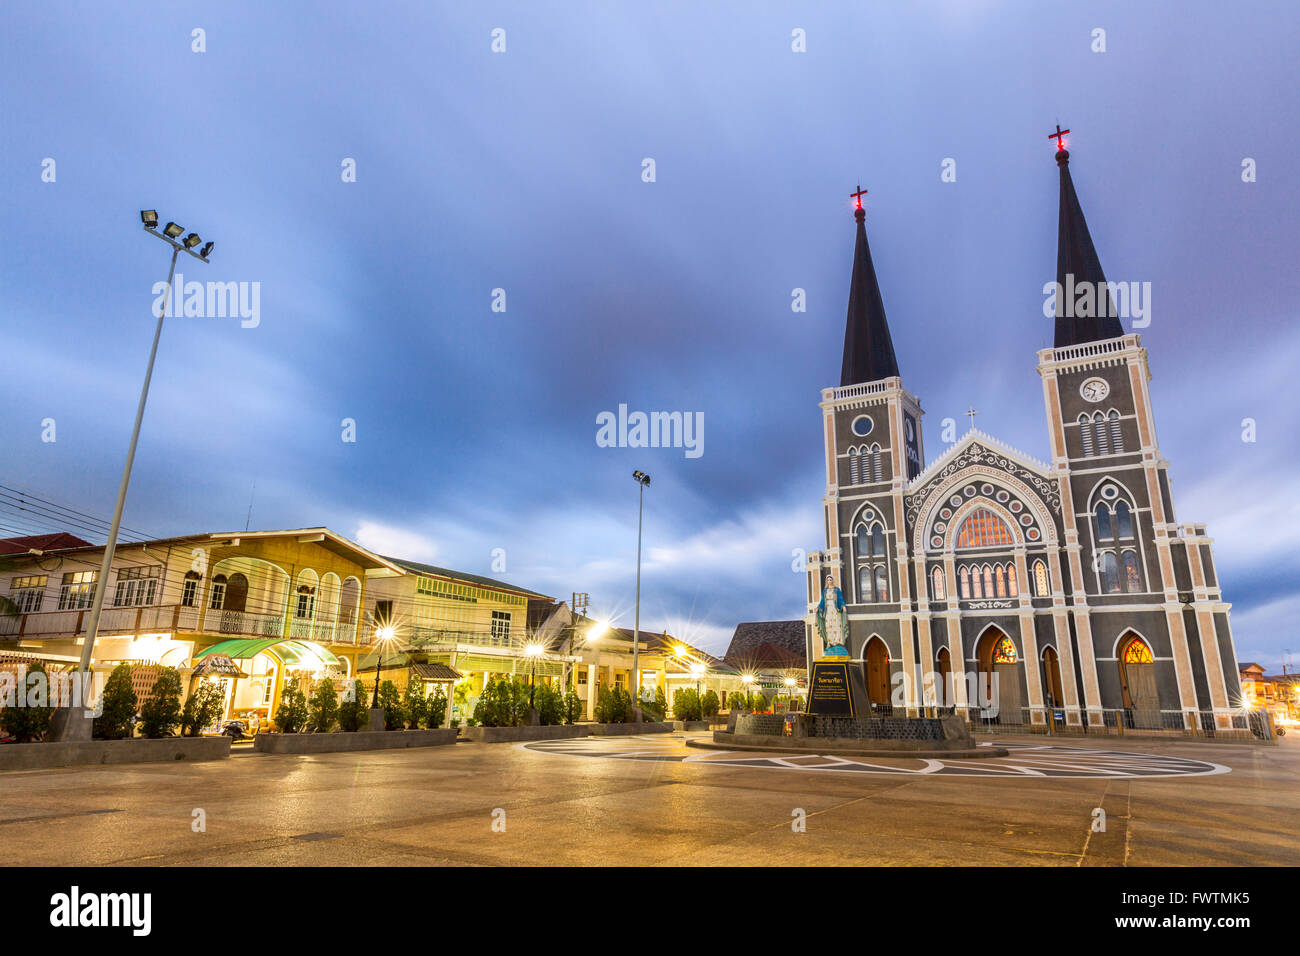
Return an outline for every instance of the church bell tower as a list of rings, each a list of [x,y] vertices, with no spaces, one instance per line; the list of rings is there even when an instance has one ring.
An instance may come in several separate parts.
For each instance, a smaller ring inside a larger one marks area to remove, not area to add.
[[[842,590],[850,618],[848,649],[852,657],[860,660],[868,631],[854,616],[874,613],[893,618],[872,631],[899,630],[899,613],[913,607],[915,585],[909,574],[903,506],[903,488],[925,467],[921,427],[923,413],[919,401],[903,387],[867,237],[862,199],[867,190],[854,192],[856,233],[839,387],[823,388],[821,401],[826,473],[824,504],[826,552],[814,556],[809,566],[809,604],[816,605],[828,574]],[[821,655],[816,634],[809,636],[812,656]]]

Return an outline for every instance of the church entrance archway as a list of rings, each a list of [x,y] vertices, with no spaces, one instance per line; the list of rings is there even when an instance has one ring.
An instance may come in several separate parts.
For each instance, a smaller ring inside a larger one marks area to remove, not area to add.
[[[890,704],[889,655],[884,643],[879,637],[874,637],[869,640],[864,654],[866,686],[873,711],[888,708]]]
[[[1002,630],[996,627],[989,627],[980,639],[978,652],[980,699],[978,703],[987,710],[996,707],[996,714],[984,714],[985,718],[1000,724],[1019,724],[1023,722],[1019,675],[1019,658],[1014,643]]]
[[[955,703],[951,663],[951,656],[948,648],[944,647],[937,654],[937,671],[936,694],[940,707],[949,713]]]
[[[1118,657],[1123,701],[1130,726],[1140,729],[1159,729],[1161,725],[1160,705],[1155,673],[1155,663],[1150,647],[1142,638],[1130,631],[1120,640]]]
[[[1059,658],[1054,648],[1049,646],[1044,649],[1042,657],[1044,683],[1045,703],[1048,708],[1059,708],[1064,706],[1064,698],[1060,670]]]

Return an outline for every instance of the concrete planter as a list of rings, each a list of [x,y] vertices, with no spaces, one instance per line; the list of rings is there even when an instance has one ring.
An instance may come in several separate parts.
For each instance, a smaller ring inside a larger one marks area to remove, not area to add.
[[[214,737],[175,737],[155,739],[142,738],[118,740],[67,741],[2,745],[0,749],[0,771],[43,769],[70,766],[151,762],[202,761],[229,758],[232,739],[227,736]]]
[[[708,731],[710,728],[710,723],[704,720],[686,721],[680,721],[676,720],[672,722],[673,729],[677,731]]]
[[[261,753],[276,754],[311,754],[437,746],[454,744],[457,736],[456,729],[426,729],[427,730],[372,731],[300,734],[260,734],[254,737],[254,750]]]
[[[672,722],[642,722],[638,723],[596,723],[584,725],[592,736],[607,736],[630,735],[653,733],[669,733],[674,729]]]
[[[590,733],[584,725],[552,725],[548,726],[489,727],[480,726],[461,728],[461,735],[468,740],[482,742],[498,742],[550,740],[583,737]]]

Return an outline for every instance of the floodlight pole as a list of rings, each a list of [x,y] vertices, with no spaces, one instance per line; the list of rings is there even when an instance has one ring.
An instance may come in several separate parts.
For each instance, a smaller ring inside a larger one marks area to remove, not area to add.
[[[636,722],[640,723],[642,719],[640,691],[641,676],[639,666],[639,618],[640,596],[642,529],[644,490],[650,481],[650,476],[636,470],[634,477],[639,486],[638,527],[637,562],[635,600],[633,656],[633,671],[634,714]]]
[[[159,313],[119,490],[98,576],[78,668],[81,683],[83,708],[89,704],[89,673],[110,570],[118,537],[127,493],[161,333],[168,306],[178,253],[184,251],[200,261],[207,263],[206,259],[177,242],[146,225],[144,230],[172,246],[172,252],[168,278]],[[70,718],[62,726],[57,736],[67,740],[76,733],[73,727],[78,722]]]

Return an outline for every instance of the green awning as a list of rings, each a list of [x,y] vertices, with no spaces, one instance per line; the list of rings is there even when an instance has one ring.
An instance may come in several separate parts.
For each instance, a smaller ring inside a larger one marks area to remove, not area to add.
[[[194,655],[194,660],[216,653],[224,654],[233,659],[251,659],[259,653],[268,652],[278,658],[288,667],[319,662],[329,666],[343,667],[342,662],[329,650],[314,642],[282,639],[234,639],[221,642],[205,649]]]

